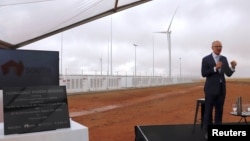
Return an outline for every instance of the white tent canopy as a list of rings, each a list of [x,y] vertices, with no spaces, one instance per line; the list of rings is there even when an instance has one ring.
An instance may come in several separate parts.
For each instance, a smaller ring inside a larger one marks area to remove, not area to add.
[[[61,32],[75,27],[106,16],[146,2],[150,1],[152,0],[0,0],[0,48],[15,49],[34,42]]]

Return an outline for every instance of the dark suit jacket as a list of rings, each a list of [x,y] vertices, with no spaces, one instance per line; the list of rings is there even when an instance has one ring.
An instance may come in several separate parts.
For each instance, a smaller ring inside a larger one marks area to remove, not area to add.
[[[220,87],[222,86],[223,93],[225,94],[226,92],[226,88],[225,75],[229,77],[235,72],[230,68],[226,57],[221,55],[220,57],[220,61],[222,61],[222,65],[221,72],[217,71],[215,73],[214,68],[216,65],[212,53],[203,58],[202,60],[202,64],[201,73],[203,77],[206,77],[206,80],[204,88],[205,94],[209,93],[211,94],[215,94],[215,95],[220,93]]]

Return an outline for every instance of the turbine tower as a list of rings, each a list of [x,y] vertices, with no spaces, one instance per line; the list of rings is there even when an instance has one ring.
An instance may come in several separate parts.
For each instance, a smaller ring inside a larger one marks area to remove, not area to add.
[[[177,10],[177,7],[176,9],[171,20],[169,25],[167,31],[163,31],[157,32],[155,33],[160,33],[168,35],[167,36],[168,45],[169,55],[169,78],[173,77],[172,76],[171,71],[171,29],[170,31],[171,25],[172,23]]]

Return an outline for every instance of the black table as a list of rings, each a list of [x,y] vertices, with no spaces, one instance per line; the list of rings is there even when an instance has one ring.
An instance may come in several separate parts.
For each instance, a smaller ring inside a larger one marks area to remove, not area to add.
[[[242,113],[238,115],[237,112],[230,112],[231,115],[235,116],[239,116],[240,118],[239,122],[243,121],[241,120],[244,119],[245,123],[248,124],[247,119],[247,117],[250,117],[250,112],[242,112]]]

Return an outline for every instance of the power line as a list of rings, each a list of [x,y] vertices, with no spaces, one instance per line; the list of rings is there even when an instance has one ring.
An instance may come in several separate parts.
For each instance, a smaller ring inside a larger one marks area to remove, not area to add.
[[[6,6],[19,5],[28,4],[33,3],[37,3],[51,1],[57,1],[55,0],[39,0],[41,1],[37,1],[33,2],[35,1],[25,2],[20,2],[8,4],[0,4],[0,6]]]

